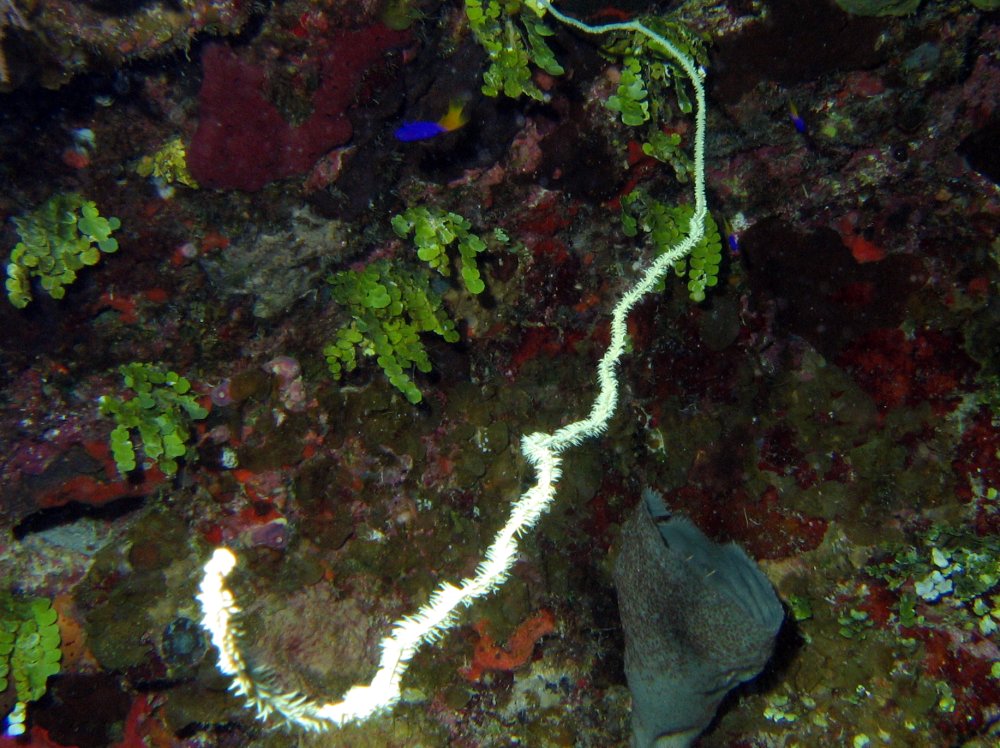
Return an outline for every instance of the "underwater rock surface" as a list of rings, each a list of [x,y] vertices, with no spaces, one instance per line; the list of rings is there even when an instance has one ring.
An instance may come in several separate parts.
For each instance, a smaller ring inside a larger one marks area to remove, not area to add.
[[[710,723],[720,702],[732,687],[757,675],[772,654],[775,638],[783,620],[783,609],[768,579],[742,549],[734,544],[720,545],[709,539],[686,518],[670,516],[659,494],[647,489],[636,510],[622,528],[621,552],[615,564],[614,576],[625,639],[625,670],[632,697],[633,745],[637,747],[680,748],[690,745]]]

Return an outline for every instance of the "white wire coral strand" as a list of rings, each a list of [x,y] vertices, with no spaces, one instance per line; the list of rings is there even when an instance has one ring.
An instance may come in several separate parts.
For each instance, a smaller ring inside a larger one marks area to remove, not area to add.
[[[557,11],[548,0],[535,0],[536,4],[563,23],[591,35],[612,31],[632,31],[643,35],[677,61],[692,83],[696,99],[693,182],[695,206],[686,237],[651,263],[639,280],[627,290],[612,311],[610,343],[597,368],[599,390],[588,416],[548,434],[538,433],[524,437],[521,450],[536,472],[536,482],[513,505],[508,519],[491,544],[473,576],[456,586],[444,581],[417,612],[394,623],[391,634],[382,640],[379,668],[370,684],[351,687],[339,702],[319,703],[302,695],[274,690],[270,678],[252,672],[238,649],[239,632],[232,618],[240,611],[224,581],[236,564],[235,556],[227,548],[218,548],[206,565],[198,597],[203,609],[202,623],[219,651],[219,669],[234,678],[231,688],[244,697],[262,720],[272,714],[305,730],[320,731],[366,718],[395,704],[401,696],[401,680],[414,653],[422,643],[435,641],[454,625],[458,610],[494,590],[507,579],[518,550],[518,538],[531,529],[553,501],[560,472],[560,455],[567,449],[604,432],[616,408],[618,387],[616,367],[626,348],[628,314],[678,260],[688,254],[704,235],[707,210],[704,169],[706,106],[702,71],[671,42],[636,21],[590,26]]]

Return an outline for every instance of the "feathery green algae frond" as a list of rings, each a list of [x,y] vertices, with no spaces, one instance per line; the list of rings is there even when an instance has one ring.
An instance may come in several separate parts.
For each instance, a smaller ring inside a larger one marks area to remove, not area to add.
[[[98,400],[101,414],[114,418],[116,425],[109,436],[113,457],[120,473],[124,474],[137,468],[136,453],[133,441],[133,432],[138,432],[145,458],[158,465],[165,474],[172,475],[178,470],[177,459],[183,457],[191,461],[195,456],[194,446],[190,444],[191,422],[206,418],[208,411],[199,404],[188,380],[174,372],[149,363],[132,363],[118,367],[125,386],[132,391],[131,397],[103,396]]]
[[[456,342],[459,337],[454,324],[443,309],[441,297],[431,289],[428,275],[424,272],[410,272],[396,267],[385,261],[377,261],[360,270],[340,271],[328,277],[334,300],[345,306],[352,318],[351,322],[337,332],[335,340],[322,349],[331,373],[336,379],[357,368],[359,350],[365,356],[374,356],[391,383],[414,405],[422,400],[422,393],[406,371],[414,368],[425,373],[431,371],[431,363],[420,337],[421,333],[432,332],[451,342]]]
[[[466,289],[473,294],[480,294],[485,288],[476,260],[476,255],[486,249],[486,243],[477,235],[470,231],[471,223],[461,215],[435,208],[413,207],[393,217],[391,222],[396,234],[405,239],[412,234],[419,258],[442,275],[450,277],[451,271],[448,248],[457,241],[459,271]]]
[[[643,150],[646,154],[673,167],[679,180],[686,181],[691,169],[690,159],[680,147],[681,139],[678,134],[664,132],[663,127],[674,115],[671,99],[683,115],[691,113],[694,107],[689,92],[690,82],[674,58],[660,49],[659,45],[643,33],[617,33],[603,49],[606,54],[621,61],[621,74],[616,92],[607,99],[606,106],[619,114],[624,124],[643,128]],[[684,25],[670,18],[649,17],[642,20],[643,25],[667,40],[698,65],[707,65],[707,52],[704,40]]]
[[[640,190],[635,190],[621,199],[623,231],[627,236],[634,237],[641,231],[649,235],[655,250],[659,254],[674,246],[686,233],[694,210],[690,205],[668,206]],[[692,249],[689,255],[678,262],[675,267],[678,277],[688,276],[687,288],[691,299],[698,303],[705,299],[706,289],[717,285],[722,253],[722,242],[717,225],[711,215],[706,214],[704,235]]]
[[[77,193],[56,194],[29,214],[13,219],[21,240],[13,249],[7,265],[6,288],[9,300],[16,307],[24,309],[32,299],[32,279],[37,278],[43,290],[56,300],[65,297],[65,287],[75,282],[79,269],[98,263],[101,253],[112,253],[118,251],[118,243],[111,234],[120,227],[120,221],[114,217],[102,217],[93,201],[87,200]]]
[[[61,638],[56,612],[47,598],[20,598],[4,590],[0,595],[0,692],[7,690],[9,683],[13,681],[17,703],[8,718],[8,733],[21,734],[25,717],[26,704],[41,698],[46,692],[48,678],[60,672]]]
[[[546,40],[554,33],[541,19],[544,11],[538,4],[519,0],[466,0],[466,12],[472,31],[489,58],[489,66],[484,74],[482,90],[487,96],[496,97],[502,92],[507,97],[516,98],[523,94],[537,100],[544,100],[544,95],[532,78],[532,65],[556,77],[564,72]]]

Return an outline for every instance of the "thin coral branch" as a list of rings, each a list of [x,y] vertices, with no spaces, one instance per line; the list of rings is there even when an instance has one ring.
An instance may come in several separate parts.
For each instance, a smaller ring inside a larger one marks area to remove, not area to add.
[[[627,315],[679,260],[687,255],[704,235],[707,212],[704,157],[706,121],[706,103],[702,69],[669,41],[636,21],[591,27],[556,10],[549,0],[527,0],[540,15],[546,11],[564,23],[590,35],[622,30],[642,34],[678,63],[692,83],[696,96],[693,187],[695,202],[687,236],[656,258],[612,310],[610,343],[597,368],[599,390],[588,416],[550,433],[537,433],[524,437],[521,450],[536,472],[536,482],[514,503],[505,525],[499,530],[474,575],[455,584],[442,582],[426,603],[411,616],[400,619],[381,643],[381,657],[377,672],[369,684],[352,686],[339,701],[321,703],[294,692],[278,692],[272,679],[252,671],[239,649],[238,606],[225,581],[236,564],[236,557],[228,548],[217,548],[205,568],[198,598],[202,608],[202,623],[219,651],[218,669],[233,678],[231,689],[246,699],[262,720],[270,716],[309,731],[323,731],[354,721],[360,721],[392,707],[401,697],[401,680],[415,651],[423,644],[435,642],[458,621],[458,612],[502,585],[509,575],[519,550],[517,542],[531,530],[553,502],[560,474],[561,455],[572,447],[605,432],[618,402],[617,367],[627,348]]]

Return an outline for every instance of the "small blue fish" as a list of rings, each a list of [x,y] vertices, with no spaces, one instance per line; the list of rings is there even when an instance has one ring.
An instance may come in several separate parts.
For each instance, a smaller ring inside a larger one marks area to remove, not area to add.
[[[727,241],[731,257],[736,258],[740,256],[741,251],[739,239],[738,235],[734,233],[730,233],[727,237]]]
[[[723,233],[726,237],[730,256],[735,259],[740,255],[741,251],[739,234],[726,217],[722,218],[722,229]]]
[[[806,122],[800,117],[797,107],[793,101],[789,101],[789,116],[797,132],[801,134],[806,134],[808,129]]]
[[[393,133],[396,139],[403,142],[413,142],[432,138],[445,133],[451,132],[463,126],[469,120],[463,109],[465,105],[461,102],[451,102],[445,115],[437,121],[424,121],[406,122]]]

